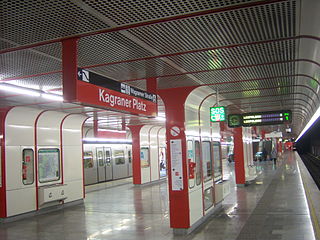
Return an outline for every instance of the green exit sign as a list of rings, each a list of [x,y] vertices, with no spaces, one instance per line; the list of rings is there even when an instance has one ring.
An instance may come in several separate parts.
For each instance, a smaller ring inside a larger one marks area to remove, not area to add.
[[[226,116],[225,107],[211,107],[210,110],[210,121],[213,122],[219,122],[224,121],[226,120]]]

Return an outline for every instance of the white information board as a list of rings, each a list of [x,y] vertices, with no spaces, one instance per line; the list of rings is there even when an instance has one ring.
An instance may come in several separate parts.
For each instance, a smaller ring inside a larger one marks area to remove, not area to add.
[[[172,187],[172,191],[179,191],[183,190],[183,177],[182,158],[182,146],[181,139],[177,139],[175,140],[170,140],[170,145],[171,165],[171,175]]]

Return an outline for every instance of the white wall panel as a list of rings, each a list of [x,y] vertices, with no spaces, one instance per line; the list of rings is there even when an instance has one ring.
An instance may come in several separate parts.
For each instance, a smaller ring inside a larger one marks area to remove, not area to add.
[[[62,152],[64,172],[64,184],[66,184],[66,190],[68,198],[64,201],[67,202],[78,200],[83,198],[83,172],[82,139],[82,125],[86,118],[84,116],[76,114],[78,115],[70,115],[66,117],[62,124],[61,131],[62,129]]]
[[[7,191],[7,213],[8,217],[28,212],[36,210],[36,190],[33,186],[33,188],[28,187],[26,188],[22,188],[20,189]]]
[[[189,193],[189,199],[190,217],[190,225],[194,224],[194,223],[200,219],[203,215],[202,208],[203,210],[202,194],[202,190],[201,188],[197,190]],[[199,200],[200,199],[202,200]]]
[[[140,148],[146,147],[149,148],[149,153],[150,153],[149,138],[149,131],[152,126],[150,125],[146,125],[142,127],[140,131]],[[141,170],[141,184],[147,183],[151,181],[150,170],[150,166],[148,167],[142,167]],[[149,155],[149,161],[150,159],[150,154]],[[151,164],[151,161],[150,162]]]
[[[154,181],[159,180],[159,150],[158,133],[161,127],[152,127],[149,132],[150,146],[150,153],[151,177],[151,181]]]
[[[6,172],[7,206],[8,217],[26,212],[34,211],[36,208],[36,193],[35,183],[28,185],[24,185],[22,179],[22,151],[26,148],[34,150],[35,139],[34,134],[35,130],[34,129],[35,121],[38,115],[41,111],[36,109],[23,107],[15,107],[10,110],[7,115],[5,121],[5,144]],[[35,169],[34,171],[34,177],[35,175]]]
[[[41,111],[36,109],[23,107],[15,107],[9,111],[6,117],[5,122],[5,142],[6,146],[18,146],[23,145],[34,146],[34,128],[35,120]]]
[[[66,203],[78,200],[83,198],[83,184],[82,180],[75,180],[73,181],[69,181],[66,183],[66,187],[65,187],[68,198],[63,201]]]
[[[40,146],[60,146],[60,126],[62,119],[68,114],[54,111],[48,111],[41,114],[38,120],[37,127],[37,145]]]

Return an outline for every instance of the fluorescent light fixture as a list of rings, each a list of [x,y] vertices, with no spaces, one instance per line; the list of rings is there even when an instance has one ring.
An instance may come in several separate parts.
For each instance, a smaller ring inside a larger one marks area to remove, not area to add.
[[[132,140],[128,139],[115,139],[99,138],[83,138],[83,141],[89,143],[132,143]]]
[[[166,121],[166,118],[165,117],[161,117],[159,116],[155,118],[156,120],[161,121]]]
[[[61,102],[63,101],[63,97],[59,95],[46,93],[42,93],[41,95],[43,98],[52,100],[57,101],[61,101]]]
[[[31,126],[21,125],[17,125],[11,124],[13,125],[7,125],[10,127],[17,128],[28,129],[33,128]]]
[[[308,130],[318,118],[320,115],[320,106],[315,113],[305,127],[301,132],[297,139],[296,138],[295,142],[299,141],[299,140],[304,134],[304,133],[308,131]]]
[[[158,112],[158,116],[160,117],[164,117],[165,119],[165,113],[163,112]]]
[[[35,96],[39,97],[40,96],[40,92],[39,91],[26,88],[19,87],[14,85],[6,84],[0,84],[0,90],[3,90],[19,94],[22,94],[31,96]]]
[[[126,133],[126,131],[122,130],[107,129],[103,129],[99,128],[98,131],[112,132],[119,133]]]
[[[18,94],[28,95],[31,96],[40,97],[40,96],[44,98],[56,101],[63,101],[63,97],[59,95],[56,94],[46,93],[36,89],[26,88],[14,85],[13,84],[1,83],[0,86],[0,90],[2,90],[12,92]]]

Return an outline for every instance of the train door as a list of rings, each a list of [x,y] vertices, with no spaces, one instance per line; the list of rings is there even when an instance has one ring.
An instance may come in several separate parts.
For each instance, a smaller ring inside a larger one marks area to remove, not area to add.
[[[98,167],[98,182],[102,182],[106,181],[106,174],[105,159],[104,148],[102,147],[97,147],[96,150],[97,161]]]
[[[111,149],[110,147],[106,147],[104,148],[105,156],[105,168],[106,178],[107,182],[108,180],[112,180],[113,178],[112,162],[111,153]]]
[[[130,149],[128,149],[128,176],[132,176],[132,150]]]
[[[211,142],[208,140],[201,142],[201,149],[202,169],[202,174],[203,196],[203,206],[205,211],[209,210],[213,205],[214,203],[214,198],[213,177],[213,170],[212,155]]]
[[[94,155],[92,149],[92,147],[85,145],[84,146],[84,157],[83,161],[84,167],[84,177],[85,185],[89,185],[92,184],[97,183],[97,165],[95,160],[94,159]]]
[[[213,142],[212,144],[213,158],[214,178],[214,182],[217,183],[221,181],[222,181],[222,166],[221,151],[220,142]]]
[[[112,151],[113,160],[113,179],[118,179],[128,177],[128,170],[123,149],[116,149]]]

